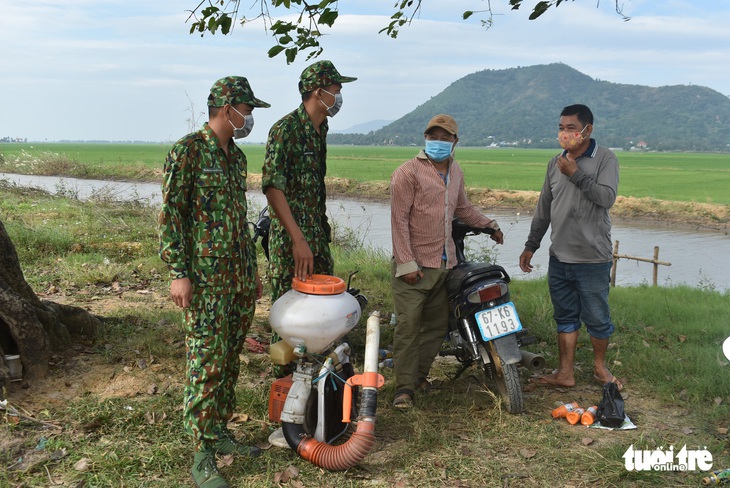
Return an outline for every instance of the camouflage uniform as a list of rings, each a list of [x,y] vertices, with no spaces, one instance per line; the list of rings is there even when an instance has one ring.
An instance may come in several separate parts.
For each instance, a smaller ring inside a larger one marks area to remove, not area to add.
[[[328,126],[326,118],[320,125],[318,133],[303,103],[298,108],[281,119],[270,128],[262,173],[262,189],[264,193],[271,187],[283,192],[296,223],[300,229],[313,255],[313,273],[333,275],[334,263],[330,252],[331,230],[326,214],[326,140]],[[291,288],[295,265],[292,240],[270,206],[271,223],[269,242],[269,275],[271,287],[272,303]],[[351,82],[357,78],[342,76],[330,61],[324,60],[315,63],[304,69],[300,76],[299,91],[302,95],[333,84]],[[272,372],[277,378],[286,374],[286,369],[272,364]],[[279,335],[272,331],[271,345],[279,341]]]
[[[303,104],[299,108],[276,122],[269,132],[264,163],[262,170],[262,188],[264,192],[270,187],[283,191],[295,221],[301,230],[314,256],[314,274],[334,274],[334,265],[330,251],[331,231],[326,214],[326,198],[325,179],[328,123],[325,119],[317,132]],[[294,263],[292,241],[281,223],[271,210],[272,220],[270,231],[270,276],[273,302],[290,289],[294,271]],[[300,77],[299,90],[302,94],[337,83],[351,82],[357,78],[341,76],[330,61],[318,61],[303,70]],[[272,342],[279,339],[274,335]]]
[[[159,218],[160,257],[168,266],[171,280],[189,277],[193,288],[191,306],[183,310],[187,361],[183,416],[185,429],[194,439],[198,450],[209,449],[221,436],[235,408],[235,387],[239,372],[239,358],[255,309],[256,252],[246,224],[247,206],[246,195],[247,159],[233,140],[229,141],[227,158],[215,133],[206,122],[201,130],[187,135],[174,144],[166,159],[162,192],[162,206]],[[208,106],[247,103],[253,106],[269,106],[254,97],[236,97],[236,83],[241,77],[228,77],[218,81],[211,90]]]
[[[314,256],[314,274],[333,274],[333,262],[329,248],[330,230],[326,214],[326,193],[325,184],[326,162],[326,138],[328,127],[326,120],[317,133],[302,104],[297,109],[278,121],[269,132],[262,175],[262,187],[265,192],[268,187],[279,189],[285,194],[293,216],[307,241]],[[272,218],[269,241],[270,259],[270,276],[273,302],[290,289],[294,268],[291,239],[278,218]]]

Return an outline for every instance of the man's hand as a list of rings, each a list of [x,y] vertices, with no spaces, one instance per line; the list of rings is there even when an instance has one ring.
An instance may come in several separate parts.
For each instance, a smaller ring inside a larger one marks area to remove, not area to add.
[[[560,155],[557,160],[558,167],[562,174],[571,177],[577,170],[577,164],[575,160],[570,158],[569,153],[564,156]]]
[[[504,240],[504,236],[501,230],[498,230],[491,234],[489,238],[499,244],[503,244]]]
[[[313,273],[313,254],[307,242],[302,235],[302,238],[294,241],[293,244],[293,255],[295,263],[294,268],[294,275],[304,282],[307,276],[311,276]]]
[[[181,308],[189,308],[192,298],[193,290],[191,282],[188,277],[172,280],[170,287],[170,294],[174,303]]]
[[[418,270],[404,275],[403,274],[400,278],[407,283],[413,285],[417,284],[424,275],[424,273],[420,270]]]
[[[255,296],[256,300],[258,300],[262,298],[263,294],[263,286],[258,271],[256,271],[255,278]]]
[[[523,272],[530,273],[534,267],[531,265],[531,259],[534,253],[531,251],[526,250],[522,252],[519,258],[519,266]]]

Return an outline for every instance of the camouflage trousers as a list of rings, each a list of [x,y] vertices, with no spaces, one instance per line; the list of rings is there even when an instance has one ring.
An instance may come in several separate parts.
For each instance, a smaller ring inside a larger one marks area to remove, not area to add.
[[[240,370],[239,355],[242,351],[246,335],[255,311],[255,298],[252,292],[235,294],[203,294],[194,296],[190,307],[184,311],[184,324],[186,348],[186,382],[184,390],[183,420],[185,431],[193,437],[197,451],[207,449],[217,440],[234,412],[236,404],[235,388]]]

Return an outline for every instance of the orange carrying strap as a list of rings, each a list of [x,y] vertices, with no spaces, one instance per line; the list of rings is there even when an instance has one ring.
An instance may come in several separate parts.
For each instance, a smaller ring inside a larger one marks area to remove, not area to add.
[[[381,388],[384,384],[384,378],[381,374],[374,372],[368,372],[361,374],[356,374],[349,378],[345,384],[345,389],[343,393],[343,423],[351,423],[352,388],[354,386],[358,386],[376,388]]]

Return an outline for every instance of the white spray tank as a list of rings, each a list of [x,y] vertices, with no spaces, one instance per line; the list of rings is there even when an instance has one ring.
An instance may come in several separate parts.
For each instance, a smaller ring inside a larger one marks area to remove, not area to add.
[[[325,351],[337,340],[349,332],[358,322],[362,313],[358,301],[346,291],[346,283],[340,278],[328,275],[315,274],[303,281],[295,277],[292,282],[292,289],[275,301],[271,308],[269,320],[272,328],[287,344],[297,351],[319,354]]]

